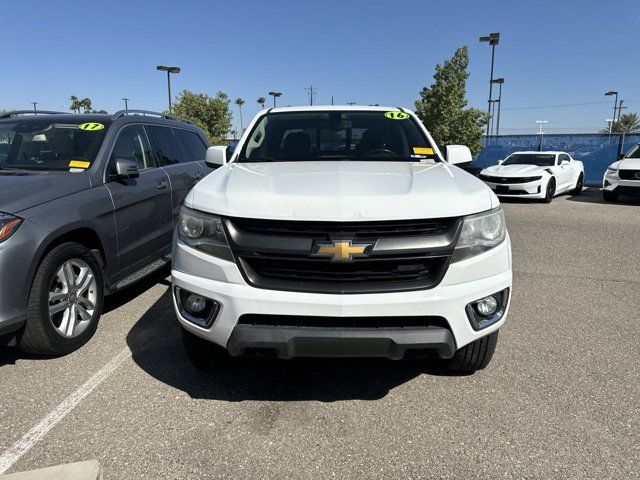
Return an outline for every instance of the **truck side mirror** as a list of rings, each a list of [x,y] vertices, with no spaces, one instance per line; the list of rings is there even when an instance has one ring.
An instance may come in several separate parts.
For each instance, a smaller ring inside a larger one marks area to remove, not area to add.
[[[227,160],[227,146],[212,146],[207,149],[206,153],[205,162],[207,166],[215,168],[221,166],[225,165]]]
[[[446,155],[446,159],[449,164],[454,164],[467,163],[472,161],[472,156],[470,151],[468,147],[463,145],[448,145],[445,147]]]

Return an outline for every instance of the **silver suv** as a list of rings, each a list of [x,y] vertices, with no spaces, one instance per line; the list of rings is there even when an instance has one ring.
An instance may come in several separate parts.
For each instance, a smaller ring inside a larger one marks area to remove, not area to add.
[[[69,353],[86,343],[96,331],[105,295],[115,292],[163,266],[169,261],[173,229],[183,200],[193,185],[212,170],[203,163],[209,143],[201,129],[184,119],[155,112],[128,110],[109,115],[83,115],[49,112],[11,112],[0,115],[0,340],[32,353],[56,355]]]

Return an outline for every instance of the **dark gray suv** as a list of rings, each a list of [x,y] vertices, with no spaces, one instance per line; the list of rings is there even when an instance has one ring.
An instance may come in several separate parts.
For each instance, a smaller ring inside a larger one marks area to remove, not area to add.
[[[203,131],[184,119],[154,112],[128,110],[109,115],[72,114],[49,112],[27,115],[33,112],[11,112],[0,115],[0,337],[4,343],[13,344],[28,352],[57,355],[69,353],[86,343],[96,330],[105,294],[113,293],[163,266],[170,260],[173,227],[183,200],[193,185],[212,170],[204,162],[209,143]]]

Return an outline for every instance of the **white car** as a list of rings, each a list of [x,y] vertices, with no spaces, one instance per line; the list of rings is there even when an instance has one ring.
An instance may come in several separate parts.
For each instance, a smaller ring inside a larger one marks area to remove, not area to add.
[[[568,192],[574,195],[579,195],[582,191],[584,183],[584,167],[582,162],[574,159],[567,153],[554,151],[523,151],[513,153],[497,165],[482,170],[479,176],[497,195],[505,197],[539,199],[549,203],[557,195]]]
[[[615,162],[608,167],[603,178],[603,198],[607,201],[616,201],[621,194],[631,194],[640,195],[640,143],[628,151],[620,160]]]
[[[175,237],[172,270],[174,304],[189,358],[198,366],[210,364],[212,358],[257,353],[286,358],[305,356],[337,357],[364,356],[400,359],[409,356],[440,359],[453,371],[476,371],[489,363],[508,310],[512,280],[511,247],[500,202],[490,189],[481,181],[452,164],[471,161],[470,150],[463,146],[447,146],[446,161],[424,126],[412,112],[396,108],[349,106],[315,106],[263,110],[252,122],[227,163],[224,147],[209,147],[206,163],[220,167],[192,188],[182,208]]]

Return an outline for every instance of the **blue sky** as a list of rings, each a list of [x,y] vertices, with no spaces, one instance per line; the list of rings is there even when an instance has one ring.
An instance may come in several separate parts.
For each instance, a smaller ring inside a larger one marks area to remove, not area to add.
[[[38,109],[67,109],[69,94],[91,97],[95,107],[113,111],[123,107],[122,97],[131,97],[130,108],[166,109],[166,78],[154,68],[159,64],[181,66],[182,72],[171,80],[174,93],[184,89],[213,94],[220,90],[245,99],[245,123],[259,108],[255,100],[275,89],[284,93],[278,105],[308,104],[306,85],[317,85],[317,103],[345,102],[374,103],[412,107],[421,87],[431,84],[435,64],[444,61],[461,45],[469,45],[471,62],[467,93],[470,105],[487,108],[490,47],[478,43],[478,36],[496,31],[501,33],[501,43],[496,49],[495,75],[505,77],[501,123],[502,133],[536,131],[535,120],[548,120],[548,132],[593,131],[612,117],[612,97],[603,97],[605,90],[618,89],[629,111],[640,111],[640,68],[637,31],[640,25],[640,0],[508,1],[390,1],[304,0],[200,1],[15,1],[3,0],[0,21],[3,73],[0,79],[0,108],[30,108],[30,101],[38,101]],[[521,107],[591,103],[583,106],[531,109]]]

